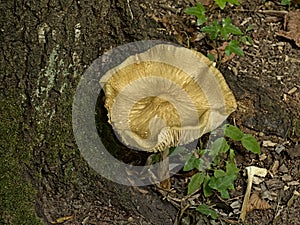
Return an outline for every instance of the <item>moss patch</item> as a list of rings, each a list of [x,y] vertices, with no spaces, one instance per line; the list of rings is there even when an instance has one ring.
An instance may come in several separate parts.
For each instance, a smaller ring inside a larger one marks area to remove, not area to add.
[[[1,138],[0,145],[0,207],[0,224],[26,224],[30,225],[35,224],[35,225],[42,224],[35,214],[34,207],[35,192],[34,189],[26,177],[26,165],[30,159],[30,150],[27,146],[23,134],[23,120],[22,115],[23,111],[17,98],[10,98],[6,97],[1,94],[0,99],[0,110],[3,118],[0,121],[0,134]]]

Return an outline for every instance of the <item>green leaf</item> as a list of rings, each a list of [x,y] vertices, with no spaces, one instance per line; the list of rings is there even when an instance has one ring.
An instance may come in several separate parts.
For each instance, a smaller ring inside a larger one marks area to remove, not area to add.
[[[197,25],[200,26],[206,22],[207,18],[205,17],[200,17],[202,18],[197,18]]]
[[[228,124],[227,124],[223,127],[225,136],[229,137],[230,138],[234,141],[240,141],[244,135],[244,134],[238,127]]]
[[[239,42],[235,40],[231,40],[227,46],[226,45],[225,52],[225,53],[228,57],[231,53],[235,53],[237,55],[244,56],[244,54],[243,50],[239,47]]]
[[[239,173],[239,169],[237,167],[235,163],[231,162],[226,162],[226,174],[229,175],[235,175],[235,179],[237,178]]]
[[[198,150],[200,151],[198,152],[201,158],[204,154],[208,153],[207,152],[207,149],[200,149],[202,150]]]
[[[247,42],[247,40],[246,36],[242,36],[240,39],[240,41],[244,44],[248,43]]]
[[[220,31],[223,38],[226,40],[228,39],[230,34],[238,35],[242,35],[242,31],[239,28],[232,24],[230,18],[225,18],[227,19],[222,19],[222,27]]]
[[[191,194],[200,188],[202,183],[203,183],[204,179],[204,174],[200,172],[201,173],[198,173],[192,176],[190,181],[188,185],[188,195]]]
[[[199,26],[203,24],[205,21],[206,23],[207,18],[205,14],[205,10],[204,6],[200,3],[197,3],[195,7],[191,7],[184,10],[184,12],[190,15],[193,15],[197,17],[197,25]]]
[[[235,156],[235,153],[233,149],[230,149],[229,156],[230,160],[233,161]]]
[[[184,166],[183,171],[188,171],[193,170],[196,166],[197,168],[197,164],[198,160],[192,155],[186,162]]]
[[[169,155],[174,155],[172,156],[184,153],[187,149],[185,147],[181,146],[176,146],[178,147],[170,147],[169,151]]]
[[[291,1],[293,0],[282,0],[281,3],[281,5],[287,5],[291,4]]]
[[[254,29],[252,25],[248,25],[245,31],[248,32]]]
[[[227,175],[226,172],[220,169],[216,170],[214,172],[214,177],[217,178],[223,177]]]
[[[228,151],[230,147],[229,146],[227,143],[226,139],[223,137],[217,139],[212,143],[209,153],[209,155],[215,157],[220,153],[224,153]]]
[[[236,176],[233,174],[229,175],[226,175],[222,177],[216,178],[217,177],[212,177],[210,180],[209,185],[211,188],[216,190],[219,192],[220,192],[222,198],[226,199],[229,198],[229,194],[227,190],[230,189],[232,189],[234,184],[235,178]]]
[[[225,189],[223,190],[218,191],[220,192],[222,198],[226,199],[230,198],[230,196],[228,190]]]
[[[209,34],[211,39],[213,40],[217,39],[219,33],[221,29],[221,27],[219,23],[215,20],[211,25],[203,27],[202,29],[201,27],[201,31]]]
[[[240,5],[239,2],[239,0],[227,0],[227,2],[235,5]]]
[[[152,154],[150,157],[151,164],[152,162],[153,164],[159,162],[160,158],[160,155],[158,154]]]
[[[249,36],[242,36],[240,39],[240,41],[244,44],[252,45],[253,43],[252,38]]]
[[[213,189],[208,185],[211,178],[208,174],[207,174],[204,179],[203,186],[203,193],[205,197],[208,197],[212,195],[213,191]]]
[[[202,166],[203,168],[203,160],[200,158],[196,158],[193,156],[191,156],[187,161],[184,166],[183,171],[189,171],[195,169],[199,169],[197,170],[201,171],[203,170]]]
[[[215,62],[215,58],[213,54],[209,53],[208,52],[207,57],[208,57],[210,61]]]
[[[216,4],[222,9],[224,9],[226,5],[227,1],[225,0],[215,0]]]
[[[251,46],[253,43],[253,41],[251,37],[250,36],[246,36],[247,40],[250,44]]]
[[[245,134],[241,140],[241,142],[244,148],[248,149],[246,150],[253,152],[251,153],[259,154],[261,153],[259,144],[255,138],[250,134]]]
[[[215,0],[216,4],[222,9],[224,9],[226,5],[227,2],[232,4],[239,5],[239,1],[237,0]]]
[[[196,209],[197,211],[206,216],[210,216],[213,220],[217,219],[217,214],[215,210],[210,209],[207,205],[203,204],[201,205],[199,205]]]

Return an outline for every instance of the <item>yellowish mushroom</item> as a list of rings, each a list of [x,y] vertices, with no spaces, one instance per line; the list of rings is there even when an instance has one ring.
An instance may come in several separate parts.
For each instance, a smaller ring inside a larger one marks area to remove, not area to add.
[[[248,203],[249,201],[251,190],[254,176],[266,177],[268,171],[264,168],[260,168],[255,166],[248,166],[250,167],[246,167],[247,175],[248,178],[247,185],[246,193],[245,194],[243,203],[241,213],[240,218],[244,223],[246,216]]]
[[[198,52],[170,44],[159,44],[143,52],[129,57],[119,65],[109,71],[101,78],[100,83],[104,89],[106,98],[105,105],[108,111],[109,122],[122,142],[128,146],[140,150],[150,152],[160,152],[167,151],[169,147],[187,144],[202,136],[204,134],[218,127],[228,116],[232,112],[236,109],[236,102],[233,95],[221,73],[216,69],[211,61]],[[168,154],[164,154],[165,159]]]

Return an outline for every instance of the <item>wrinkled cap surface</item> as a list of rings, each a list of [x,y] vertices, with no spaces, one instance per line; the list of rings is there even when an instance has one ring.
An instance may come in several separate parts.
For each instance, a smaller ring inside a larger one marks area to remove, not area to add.
[[[130,56],[119,65],[110,70],[102,77],[100,81],[105,93],[105,106],[108,111],[109,122],[122,142],[132,148],[145,151],[154,152],[161,151],[168,147],[182,145],[189,143],[206,133],[218,127],[236,108],[236,102],[232,93],[222,75],[205,56],[198,52],[181,47],[169,44],[159,44],[142,53]]]

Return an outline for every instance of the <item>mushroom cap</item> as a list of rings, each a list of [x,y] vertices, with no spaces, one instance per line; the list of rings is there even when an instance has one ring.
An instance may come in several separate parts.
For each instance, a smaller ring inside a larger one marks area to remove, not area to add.
[[[109,122],[119,138],[124,144],[136,149],[151,152],[161,151],[168,147],[182,145],[189,143],[206,133],[218,127],[236,108],[236,102],[233,95],[221,73],[215,68],[210,60],[198,52],[170,44],[158,44],[144,52],[130,56],[119,65],[106,72],[100,81],[105,93],[105,106],[108,111]]]

